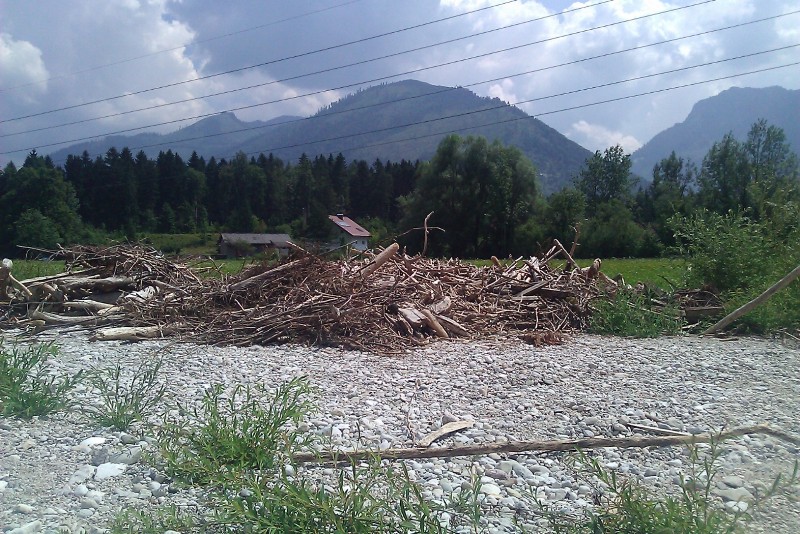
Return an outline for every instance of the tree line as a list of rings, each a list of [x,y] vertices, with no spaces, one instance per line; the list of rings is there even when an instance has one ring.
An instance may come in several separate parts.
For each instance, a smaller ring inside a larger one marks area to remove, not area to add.
[[[544,198],[538,185],[536,167],[518,149],[477,137],[447,136],[430,162],[346,160],[343,154],[311,157],[303,154],[297,162],[285,162],[271,154],[248,158],[243,152],[228,160],[193,155],[187,160],[169,150],[152,159],[142,151],[109,149],[104,156],[72,155],[60,166],[32,151],[19,169],[11,162],[0,173],[0,249],[5,256],[21,255],[17,245],[53,248],[56,244],[99,242],[113,238],[137,239],[142,233],[253,232],[285,232],[297,239],[327,240],[335,229],[326,216],[345,212],[371,230],[379,241],[420,226],[431,211],[428,254],[467,257],[535,255],[555,237],[569,244],[580,227],[581,257],[656,257],[675,244],[673,219],[702,211],[724,214],[732,210],[756,218],[769,217],[774,205],[798,200],[798,158],[790,149],[782,130],[761,120],[753,125],[745,141],[737,141],[730,133],[714,144],[699,166],[672,153],[654,167],[651,181],[640,186],[631,172],[631,158],[618,145],[596,153],[584,163],[572,186]],[[402,241],[414,251],[422,248],[421,232],[407,232]]]

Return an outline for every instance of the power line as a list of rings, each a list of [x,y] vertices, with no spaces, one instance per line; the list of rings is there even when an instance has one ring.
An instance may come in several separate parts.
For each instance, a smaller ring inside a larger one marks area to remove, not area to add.
[[[388,36],[438,23],[515,2],[518,0],[506,0],[501,3],[476,9],[447,17],[359,39],[281,58],[191,79],[162,85],[141,90],[135,91],[82,103],[17,117],[6,119],[0,119],[0,123],[15,121],[87,106],[128,97],[185,84],[252,69],[312,55]],[[541,18],[542,19],[577,10],[609,2],[615,0],[602,0],[596,4],[574,8]],[[706,0],[700,3],[708,3],[716,0]]]
[[[800,46],[800,43],[783,47],[705,63],[626,79],[559,93],[461,113],[351,134],[262,149],[245,154],[252,155],[308,146],[323,143],[406,128],[503,109],[518,105],[540,101],[640,80],[720,63]],[[459,128],[454,131],[465,131],[523,120],[630,99],[737,77],[760,73],[798,65],[800,61],[694,82],[609,99],[519,117]],[[453,130],[445,130],[436,133],[341,149],[340,152],[415,140],[451,133]],[[158,143],[154,144],[127,147],[131,150],[143,149],[162,145]],[[186,141],[215,136],[220,134],[213,134],[177,141]]]
[[[495,121],[484,124],[467,126],[453,130],[445,130],[435,133],[420,135],[403,139],[399,139],[341,149],[335,152],[343,152],[384,145],[410,141],[458,132],[468,131],[480,128],[524,120],[535,119],[539,117],[549,115],[631,99],[699,85],[754,74],[800,65],[800,61],[780,65],[694,82],[608,99],[543,112],[499,121]],[[295,148],[332,141],[394,129],[407,127],[465,115],[479,113],[488,110],[479,110],[477,111],[399,126],[386,128],[355,134],[335,137],[298,144],[262,149],[256,152],[244,153],[248,155],[262,154],[266,152],[271,153],[282,149]],[[538,99],[531,99],[518,102],[510,105],[524,104]]]
[[[237,111],[309,96],[335,90],[371,83],[470,60],[499,52],[494,52],[473,56],[422,68],[333,88],[327,89],[261,103],[242,106],[221,111],[131,128],[124,129],[91,136],[56,142],[37,146],[4,151],[0,154],[5,154],[22,151],[84,141],[104,136],[114,135],[211,116],[224,112]],[[546,67],[534,69],[521,73],[503,76],[466,85],[467,87],[544,71],[560,67],[597,59],[699,36],[758,23],[800,13],[800,10],[767,17],[714,29],[628,48]],[[5,137],[55,128],[61,126],[52,126],[0,136]],[[225,134],[235,133],[246,130],[270,127],[292,121],[231,131]],[[440,91],[397,100],[399,101],[438,93]],[[314,118],[313,116],[297,120],[306,120]],[[442,91],[449,91],[455,88],[447,88]],[[388,104],[392,102],[384,102],[379,105]],[[550,39],[560,38],[565,36],[558,36]],[[77,122],[85,122],[91,119],[86,120]]]
[[[181,45],[156,51],[150,53],[132,57],[68,73],[58,75],[43,79],[5,88],[0,88],[0,93],[14,90],[55,80],[104,69],[113,66],[130,62],[181,49],[190,46],[213,41],[253,31],[286,22],[329,11],[352,4],[360,2],[364,0],[350,0],[345,2],[273,21],[263,24],[210,37],[205,39],[193,40]]]

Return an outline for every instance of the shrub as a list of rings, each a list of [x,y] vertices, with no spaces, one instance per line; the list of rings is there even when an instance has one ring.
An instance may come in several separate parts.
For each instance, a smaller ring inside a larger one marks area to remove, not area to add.
[[[614,296],[595,299],[592,305],[592,314],[589,321],[589,328],[591,332],[596,334],[643,338],[650,337],[656,337],[665,334],[676,334],[681,332],[682,321],[677,315],[677,311],[669,308],[659,309],[653,307],[646,296],[629,291],[619,291]]]

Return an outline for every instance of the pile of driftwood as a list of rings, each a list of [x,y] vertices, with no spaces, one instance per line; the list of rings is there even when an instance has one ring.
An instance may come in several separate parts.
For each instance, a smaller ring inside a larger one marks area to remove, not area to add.
[[[206,277],[185,265],[172,262],[153,249],[141,246],[75,247],[55,251],[55,256],[66,259],[66,272],[60,275],[20,281],[29,293],[11,302],[5,320],[9,324],[46,328],[52,325],[75,325],[93,330],[95,339],[139,339],[172,335],[188,341],[216,344],[241,345],[299,342],[338,346],[390,354],[436,339],[518,336],[534,344],[558,343],[562,332],[584,327],[589,313],[588,302],[600,293],[600,285],[616,286],[600,272],[600,261],[585,269],[551,268],[551,260],[559,257],[575,264],[563,246],[558,242],[542,257],[503,262],[493,258],[493,265],[482,267],[456,260],[440,260],[403,254],[395,243],[378,254],[343,260],[332,260],[299,251],[296,258],[283,264],[254,266],[233,277]]]

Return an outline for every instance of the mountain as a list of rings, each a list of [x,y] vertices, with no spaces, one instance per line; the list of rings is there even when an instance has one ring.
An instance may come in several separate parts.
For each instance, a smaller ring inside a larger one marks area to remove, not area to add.
[[[632,154],[632,171],[647,180],[651,179],[653,167],[674,150],[678,156],[691,160],[699,166],[714,142],[720,141],[727,132],[732,132],[736,139],[744,142],[752,125],[760,118],[766,119],[769,124],[783,128],[787,141],[794,152],[800,155],[800,90],[789,90],[779,87],[755,88],[744,88],[734,87],[696,103],[685,120],[661,132]]]
[[[271,153],[287,161],[296,161],[303,152],[311,156],[341,152],[349,160],[426,160],[433,156],[440,140],[449,133],[480,136],[517,147],[538,167],[544,192],[548,194],[567,185],[592,153],[526,113],[497,99],[480,97],[465,88],[435,86],[412,79],[370,87],[345,97],[309,117],[280,117],[267,121],[243,122],[230,112],[213,116],[166,135],[147,133],[130,136],[113,136],[96,142],[77,144],[50,155],[56,161],[63,161],[68,154],[79,154],[86,149],[93,155],[106,153],[107,148],[128,146],[135,154],[141,147],[151,158],[161,150],[171,149],[186,157],[194,151],[208,159],[212,156],[229,158],[240,150],[248,154]]]

